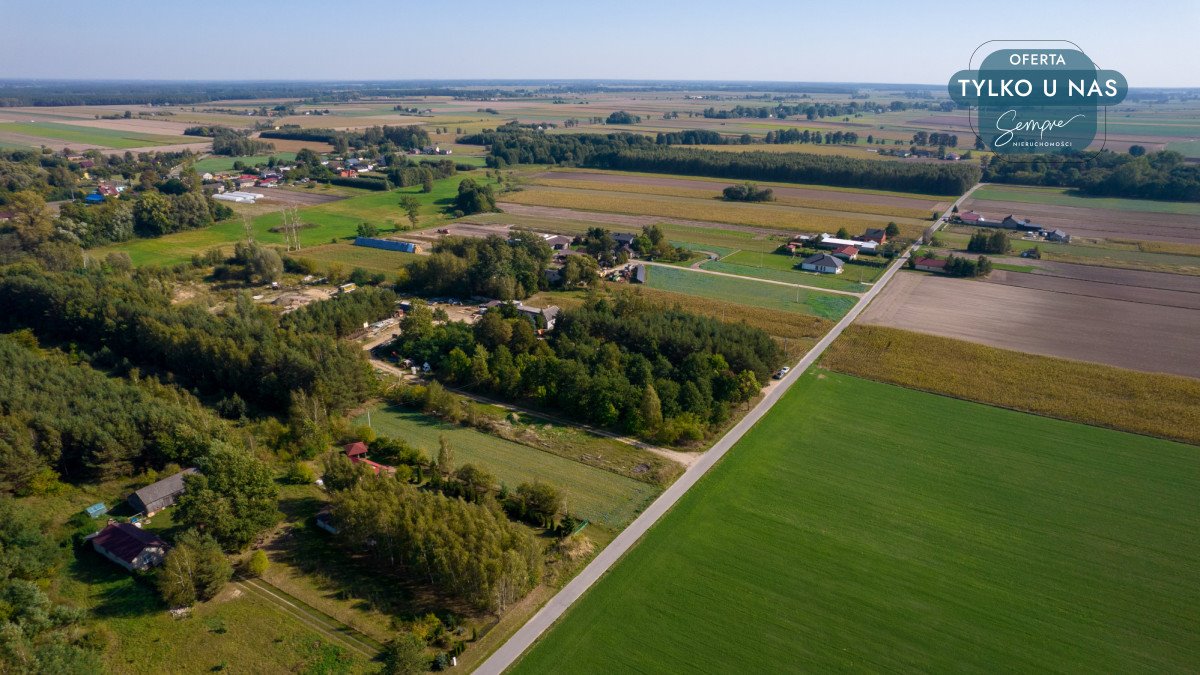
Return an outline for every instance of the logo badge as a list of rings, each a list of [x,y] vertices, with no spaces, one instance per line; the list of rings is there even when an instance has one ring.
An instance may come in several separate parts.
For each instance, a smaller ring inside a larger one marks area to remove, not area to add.
[[[1128,87],[1126,79],[1118,71],[1101,69],[1080,49],[1000,49],[988,55],[977,69],[959,71],[949,80],[948,93],[955,102],[971,109],[972,126],[984,144],[998,154],[1013,154],[1082,152],[1092,145],[1103,128],[1106,108],[1124,101]]]

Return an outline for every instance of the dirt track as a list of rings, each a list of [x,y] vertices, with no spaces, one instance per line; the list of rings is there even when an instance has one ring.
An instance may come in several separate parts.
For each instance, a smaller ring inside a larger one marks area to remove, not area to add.
[[[1200,217],[1165,213],[1140,212],[1109,209],[1060,206],[970,199],[964,203],[963,210],[973,210],[987,217],[999,220],[1010,214],[1019,219],[1026,218],[1051,229],[1060,228],[1072,235],[1092,238],[1123,239],[1200,244]]]
[[[717,195],[725,186],[735,184],[737,180],[719,181],[670,177],[663,177],[577,171],[548,171],[533,176],[537,178],[573,180],[579,181],[638,184],[664,187],[711,190]],[[932,201],[921,198],[859,193],[811,188],[770,186],[777,196],[801,199],[841,201],[929,211],[939,204],[946,205],[945,201]]]
[[[907,272],[900,274],[862,316],[863,323],[883,325],[971,341],[1026,352],[1101,363],[1137,370],[1200,377],[1200,295],[1182,290],[1165,290],[1020,273],[997,272],[991,281],[972,281]]]

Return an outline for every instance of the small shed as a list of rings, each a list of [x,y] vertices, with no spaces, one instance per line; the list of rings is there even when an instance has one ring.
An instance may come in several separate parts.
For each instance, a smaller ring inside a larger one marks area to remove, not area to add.
[[[368,446],[363,441],[357,441],[344,445],[344,451],[347,457],[353,458],[366,455],[368,452]]]
[[[646,283],[647,277],[647,270],[645,265],[636,265],[633,269],[633,273],[631,276],[631,281],[638,283]]]

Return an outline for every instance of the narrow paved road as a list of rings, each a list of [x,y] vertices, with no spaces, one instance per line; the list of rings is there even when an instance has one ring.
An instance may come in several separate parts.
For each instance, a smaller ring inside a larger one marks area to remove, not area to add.
[[[694,485],[754,426],[799,378],[861,313],[905,264],[913,251],[914,246],[907,249],[850,311],[792,369],[751,411],[669,487],[636,519],[624,530],[519,630],[474,672],[483,675],[498,675],[508,668],[662,517]],[[978,185],[969,190],[951,206],[958,205],[976,189]]]

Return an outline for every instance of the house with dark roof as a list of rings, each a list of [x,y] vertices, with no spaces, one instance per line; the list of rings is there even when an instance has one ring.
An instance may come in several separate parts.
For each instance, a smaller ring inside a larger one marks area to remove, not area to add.
[[[129,496],[127,501],[136,512],[143,512],[150,515],[174,504],[178,497],[185,491],[184,478],[198,471],[194,468],[190,468],[139,489]]]
[[[1015,218],[1010,214],[1001,221],[1001,227],[1012,229],[1027,230],[1043,230],[1042,226],[1034,223],[1028,219],[1019,220]]]
[[[803,270],[829,274],[839,274],[843,272],[844,262],[838,258],[828,254],[822,253],[818,253],[804,259],[801,263],[801,269]]]
[[[110,522],[104,529],[90,537],[94,550],[130,571],[147,569],[161,564],[169,546],[162,539],[129,523]]]
[[[860,238],[862,241],[874,241],[881,245],[887,242],[887,234],[885,229],[879,228],[868,228]]]
[[[916,270],[932,272],[944,272],[946,267],[947,261],[942,259],[926,258],[914,258],[914,267]]]

